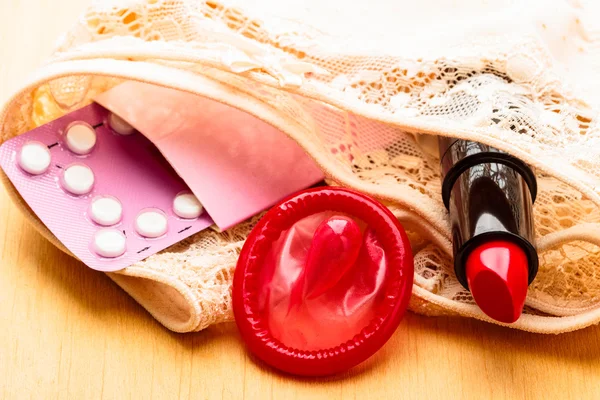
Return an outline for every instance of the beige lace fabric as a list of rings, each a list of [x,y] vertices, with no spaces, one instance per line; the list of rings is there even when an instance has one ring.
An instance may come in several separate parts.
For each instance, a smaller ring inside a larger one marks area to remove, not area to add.
[[[195,93],[239,108],[272,124],[298,142],[324,170],[330,184],[354,187],[387,203],[408,230],[415,255],[415,280],[411,309],[425,315],[458,315],[492,321],[479,311],[469,293],[459,285],[452,273],[449,223],[440,197],[440,180],[431,135],[445,135],[484,142],[518,156],[536,169],[540,189],[534,212],[541,269],[530,288],[524,315],[510,327],[535,332],[560,334],[600,322],[600,25],[596,1],[447,1],[248,0],[108,0],[95,2],[59,41],[53,56],[9,101],[0,116],[0,140],[6,140],[89,103],[97,95],[125,80],[137,80]],[[254,220],[221,234],[209,230],[110,276],[168,328],[180,332],[197,331],[215,323],[231,320],[230,284],[238,253]],[[31,213],[5,178],[10,193],[40,231],[59,247],[59,243]]]

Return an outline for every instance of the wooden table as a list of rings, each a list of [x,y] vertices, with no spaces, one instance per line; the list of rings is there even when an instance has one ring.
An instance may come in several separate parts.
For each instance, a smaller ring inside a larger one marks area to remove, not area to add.
[[[140,306],[102,274],[92,271],[57,250],[25,223],[2,189],[0,193],[0,343],[0,399],[120,399],[223,398],[288,399],[308,397],[331,400],[341,398],[412,398],[416,399],[459,398],[521,398],[569,399],[600,398],[600,328],[596,327],[560,336],[544,336],[524,333],[464,319],[430,318],[409,314],[389,343],[371,360],[347,375],[327,380],[293,378],[275,373],[255,363],[244,350],[234,325],[215,327],[196,334],[173,334],[159,325]],[[0,0],[0,96],[3,101],[50,51],[55,39],[86,6],[83,0]]]

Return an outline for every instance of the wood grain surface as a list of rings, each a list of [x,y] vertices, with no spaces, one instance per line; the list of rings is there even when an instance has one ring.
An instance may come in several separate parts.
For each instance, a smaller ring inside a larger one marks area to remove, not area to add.
[[[310,398],[331,400],[344,398],[461,399],[505,398],[510,399],[600,399],[600,328],[594,327],[570,334],[551,336],[530,334],[463,319],[430,318],[409,314],[388,344],[371,360],[346,375],[328,379],[298,379],[276,373],[254,361],[244,350],[234,324],[216,327],[194,334],[175,334],[166,330],[103,274],[92,271],[57,250],[27,225],[10,202],[4,189],[0,189],[0,399],[187,399],[283,399]],[[58,35],[69,26],[86,6],[86,0],[0,0],[0,95],[2,102],[49,53]]]

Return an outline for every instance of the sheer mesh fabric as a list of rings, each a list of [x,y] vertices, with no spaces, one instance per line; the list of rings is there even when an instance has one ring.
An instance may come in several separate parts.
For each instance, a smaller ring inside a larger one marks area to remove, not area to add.
[[[512,328],[548,333],[574,330],[600,321],[600,80],[600,26],[589,17],[597,5],[590,1],[533,1],[526,8],[520,1],[476,2],[383,2],[239,0],[108,0],[95,2],[60,40],[52,57],[6,106],[0,120],[2,141],[89,103],[96,95],[125,80],[138,80],[193,92],[233,105],[272,123],[299,143],[325,171],[330,184],[348,186],[372,194],[393,209],[409,231],[415,254],[415,288],[411,308],[426,315],[462,315],[486,320],[467,291],[456,281],[452,271],[449,224],[441,199],[434,135],[444,135],[481,141],[520,157],[536,169],[539,191],[535,206],[535,223],[541,264],[537,278],[530,287],[525,314]],[[166,326],[177,331],[198,330],[231,319],[229,287],[236,257],[253,223],[249,222],[224,233],[205,232],[119,273],[134,278],[155,279],[184,291],[194,322],[178,326],[169,320],[168,298],[159,310],[144,299],[131,282],[126,289]]]

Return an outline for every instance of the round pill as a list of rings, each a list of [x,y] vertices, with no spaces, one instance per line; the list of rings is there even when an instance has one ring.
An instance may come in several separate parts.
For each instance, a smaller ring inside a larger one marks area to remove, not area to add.
[[[75,164],[66,168],[63,174],[61,183],[64,189],[69,192],[76,195],[83,195],[88,193],[91,191],[94,184],[94,175],[92,171],[88,166],[81,164]]]
[[[118,257],[124,254],[126,249],[126,239],[123,233],[115,229],[101,229],[95,233],[93,240],[93,250],[100,256],[108,258],[113,258]]]
[[[122,206],[119,200],[111,196],[104,196],[93,199],[90,208],[90,215],[92,220],[96,223],[103,226],[111,226],[121,221],[122,215]]]
[[[93,127],[86,123],[78,122],[68,126],[65,136],[65,141],[68,148],[70,150],[74,153],[80,155],[85,155],[90,153],[96,144],[96,133]]]
[[[18,157],[18,165],[25,171],[34,175],[38,175],[47,171],[51,162],[51,155],[47,146],[39,142],[26,142],[21,148]]]
[[[202,214],[203,210],[203,206],[199,201],[196,196],[191,193],[187,192],[183,192],[176,196],[173,202],[173,209],[175,214],[181,218],[188,219],[193,219],[198,218]]]
[[[114,131],[121,135],[126,136],[130,135],[136,132],[135,128],[134,128],[127,122],[123,119],[117,115],[113,113],[111,113],[108,118],[109,125]]]
[[[161,211],[157,209],[148,209],[141,212],[137,217],[135,223],[136,231],[142,236],[148,238],[156,238],[164,235],[167,231],[168,224],[166,215]]]

